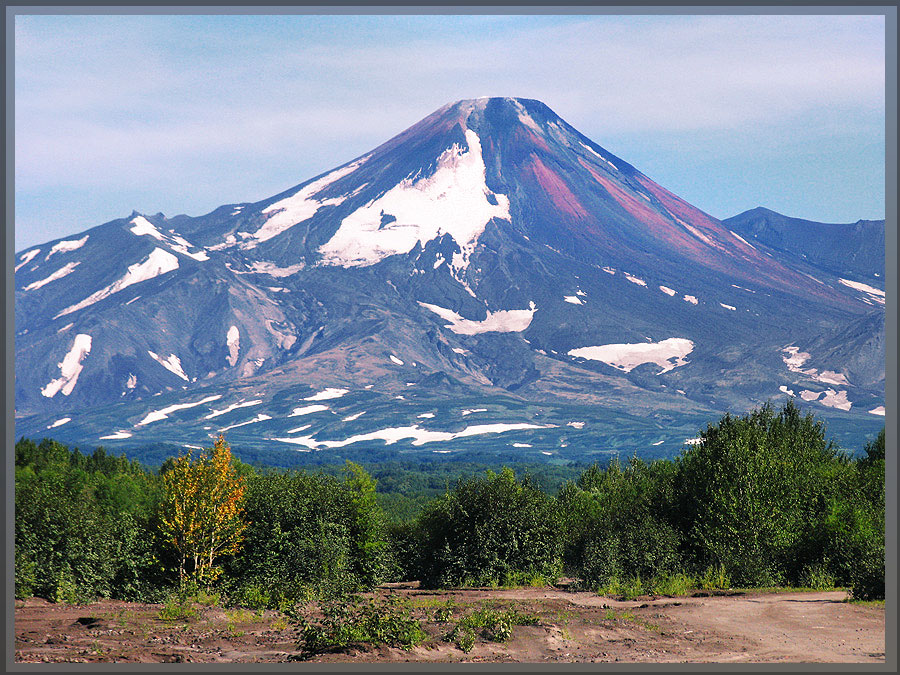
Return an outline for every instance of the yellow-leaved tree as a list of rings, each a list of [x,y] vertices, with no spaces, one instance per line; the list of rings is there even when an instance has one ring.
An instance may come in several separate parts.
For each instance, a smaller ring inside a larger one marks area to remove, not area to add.
[[[218,556],[237,553],[247,525],[242,518],[245,483],[233,465],[231,451],[221,434],[210,449],[203,449],[196,458],[190,452],[175,459],[162,476],[164,492],[161,507],[160,526],[166,539],[179,554],[179,577],[181,582],[190,579],[209,586],[222,570],[212,564]]]

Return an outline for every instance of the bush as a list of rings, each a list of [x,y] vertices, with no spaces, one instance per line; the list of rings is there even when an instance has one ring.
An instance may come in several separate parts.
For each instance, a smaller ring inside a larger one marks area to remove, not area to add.
[[[83,602],[99,597],[138,599],[158,596],[163,582],[157,556],[157,543],[150,523],[158,497],[153,476],[138,464],[108,455],[100,447],[89,457],[46,438],[39,445],[22,438],[16,445],[15,490],[15,527],[16,595],[21,598],[33,594],[57,602]]]
[[[554,502],[526,478],[519,481],[511,469],[504,468],[500,473],[489,472],[483,477],[475,477],[459,482],[455,488],[430,504],[419,521],[417,540],[420,551],[419,579],[424,587],[443,587],[485,585],[499,586],[509,580],[537,577],[555,580],[561,572],[561,556],[558,518]]]
[[[301,660],[319,653],[340,650],[354,644],[374,645],[383,644],[410,649],[428,637],[418,620],[412,617],[408,604],[394,594],[385,598],[373,598],[367,601],[356,595],[340,596],[317,607],[322,616],[315,616],[315,609],[302,612],[295,609],[288,612],[289,620],[296,628]]]
[[[796,585],[803,567],[810,561],[803,556],[807,535],[819,519],[822,506],[834,485],[829,476],[837,466],[848,461],[824,438],[824,426],[810,415],[803,416],[790,399],[777,414],[768,404],[739,419],[728,415],[701,433],[701,442],[686,451],[679,462],[678,475],[684,531],[690,556],[700,568],[722,565],[733,582],[743,586],[771,585],[784,580]],[[822,552],[811,552],[816,558]]]
[[[522,613],[515,609],[503,610],[487,607],[483,607],[472,612],[458,620],[454,626],[444,637],[445,641],[452,642],[460,649],[467,653],[471,651],[478,636],[488,641],[497,642],[505,642],[510,639],[514,625],[535,625],[539,622],[539,618],[532,614]]]
[[[348,464],[348,474],[344,480],[331,476],[301,472],[275,472],[254,475],[248,480],[244,514],[250,524],[245,532],[242,551],[226,563],[227,589],[234,602],[263,602],[264,596],[257,589],[265,589],[266,606],[280,607],[314,597],[342,596],[374,585],[387,575],[389,561],[385,526],[374,496],[374,483],[360,467]]]
[[[585,471],[576,484],[569,484],[559,493],[558,502],[564,524],[567,569],[587,587],[608,586],[611,578],[651,578],[680,568],[681,534],[670,521],[673,517],[673,467],[671,463],[655,462],[649,465],[635,458],[623,467],[617,459],[605,470],[595,466]]]

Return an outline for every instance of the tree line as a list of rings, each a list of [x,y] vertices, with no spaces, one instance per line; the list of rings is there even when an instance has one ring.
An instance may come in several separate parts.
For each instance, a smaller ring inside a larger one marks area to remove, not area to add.
[[[349,461],[340,472],[264,469],[239,462],[221,436],[210,449],[166,460],[157,470],[98,449],[88,456],[53,441],[20,439],[15,448],[15,596],[38,596],[59,602],[81,602],[99,597],[158,602],[189,584],[217,590],[233,605],[287,609],[299,602],[365,590],[385,581],[419,580],[424,587],[545,584],[567,575],[581,588],[608,593],[672,592],[684,587],[849,587],[854,598],[884,598],[884,430],[855,457],[826,439],[824,425],[789,401],[777,410],[768,404],[744,416],[727,415],[701,432],[700,441],[672,460],[614,460],[606,466],[592,465],[551,493],[528,472],[518,476],[510,467],[463,477],[400,518],[388,516],[371,474]]]

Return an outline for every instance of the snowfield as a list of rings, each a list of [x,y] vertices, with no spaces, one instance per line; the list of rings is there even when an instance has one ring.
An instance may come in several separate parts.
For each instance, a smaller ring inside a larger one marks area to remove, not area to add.
[[[317,412],[330,410],[327,406],[319,404],[312,405],[294,408],[290,414],[288,415],[289,417],[305,415]]]
[[[568,351],[568,355],[587,359],[602,361],[627,373],[639,365],[646,363],[654,363],[663,368],[658,374],[662,374],[687,363],[685,357],[694,349],[694,343],[690,340],[683,338],[669,338],[656,343],[614,344],[584,347]],[[675,362],[671,363],[672,358]]]
[[[129,266],[125,275],[114,283],[92,294],[80,302],[61,311],[53,317],[55,319],[67,314],[77,311],[91,305],[132,285],[148,280],[177,269],[179,265],[177,257],[171,253],[159,248],[155,248],[144,261]]]
[[[239,339],[240,337],[239,330],[236,325],[231,325],[226,334],[226,345],[229,351],[229,355],[226,359],[230,366],[234,367],[237,363],[240,347]]]
[[[312,450],[316,450],[320,448],[338,448],[362,441],[384,440],[387,445],[391,445],[402,439],[413,438],[412,445],[419,446],[432,442],[448,441],[469,436],[492,433],[504,433],[509,431],[529,429],[550,428],[556,425],[536,425],[528,423],[495,423],[469,426],[458,432],[448,432],[428,430],[415,426],[388,428],[379,430],[365,434],[355,435],[343,440],[329,441],[317,441],[311,436],[292,438],[273,438],[273,440],[304,446]]]
[[[801,398],[805,401],[810,402],[814,401],[826,406],[848,411],[852,408],[852,403],[847,400],[847,391],[836,391],[832,389],[828,389],[824,392],[815,392],[808,390],[801,391]]]
[[[851,281],[840,277],[839,282],[844,285],[867,294],[872,299],[881,304],[885,304],[885,292],[879,289],[863,283]]]
[[[58,365],[62,376],[53,380],[41,389],[41,394],[46,397],[51,398],[61,391],[66,397],[71,394],[83,368],[82,363],[91,350],[92,340],[91,336],[87,334],[77,334],[69,351]]]
[[[180,410],[195,407],[221,398],[221,395],[211,395],[193,403],[175,404],[156,411],[152,411],[145,416],[142,420],[135,425],[137,427],[145,425],[168,418],[168,414]]]
[[[835,371],[823,370],[820,374],[816,368],[805,368],[800,367],[812,356],[808,353],[799,351],[798,347],[791,345],[781,349],[786,355],[781,358],[791,372],[793,372],[805,375],[816,381],[826,384],[843,385],[849,385],[849,383],[844,375]]]
[[[255,417],[249,420],[231,425],[229,426],[223,427],[218,430],[218,433],[223,433],[228,430],[255,423],[272,419],[271,416],[267,415],[262,412]],[[210,434],[210,438],[214,436],[214,434]]]
[[[314,197],[330,185],[353,172],[366,161],[367,157],[363,157],[312,182],[293,195],[274,203],[262,210],[262,214],[268,214],[268,219],[248,240],[241,244],[241,248],[253,248],[261,242],[267,241],[297,224],[312,218],[321,207],[328,206],[335,206],[344,202],[348,195],[331,198],[315,199]]]
[[[314,401],[327,400],[339,398],[349,393],[350,390],[338,388],[326,388],[326,389],[303,399],[306,401]]]
[[[161,233],[159,229],[142,216],[138,216],[130,221],[133,224],[129,231],[138,236],[150,236],[155,239],[168,245],[177,252],[199,261],[205,261],[209,259],[208,254],[202,250],[196,253],[190,253],[189,248],[200,248],[194,246],[179,235]]]
[[[488,311],[485,320],[477,321],[466,319],[451,310],[427,303],[419,302],[417,303],[451,323],[445,326],[455,333],[465,335],[472,335],[489,332],[520,332],[526,330],[530,324],[537,309],[534,303],[530,303],[530,308],[523,310],[500,310],[496,312]]]
[[[29,262],[37,255],[40,253],[41,249],[37,248],[26,252],[21,256],[19,264],[15,266],[14,271],[15,273],[23,266]]]
[[[423,244],[449,233],[461,248],[461,253],[453,256],[452,266],[458,270],[467,267],[468,259],[487,224],[493,218],[509,219],[509,200],[505,195],[492,193],[485,184],[485,169],[479,136],[468,128],[465,132],[468,149],[456,144],[444,151],[438,159],[436,171],[428,178],[408,177],[379,197],[345,217],[331,239],[319,248],[323,264],[346,267],[372,265],[392,255],[410,252],[418,243]],[[488,199],[490,195],[496,203],[492,204]]]
[[[148,350],[148,354],[156,361],[165,368],[177,376],[187,381],[190,381],[183,369],[181,363],[180,358],[174,354],[170,354],[168,358],[164,359],[152,351]]]
[[[47,254],[44,260],[47,261],[53,255],[58,252],[69,252],[82,247],[88,241],[89,235],[87,235],[77,240],[69,240],[61,241],[54,245]]]
[[[61,268],[55,271],[47,277],[41,280],[32,283],[24,287],[22,291],[27,291],[39,288],[51,282],[64,277],[71,273],[81,262],[70,262]]]
[[[260,399],[257,399],[249,401],[243,401],[232,404],[221,410],[214,410],[209,414],[204,417],[204,419],[211,419],[228,413],[236,409],[258,405],[264,402]]]
[[[126,439],[132,437],[132,433],[125,430],[121,430],[109,435],[99,437],[100,440],[113,440]]]

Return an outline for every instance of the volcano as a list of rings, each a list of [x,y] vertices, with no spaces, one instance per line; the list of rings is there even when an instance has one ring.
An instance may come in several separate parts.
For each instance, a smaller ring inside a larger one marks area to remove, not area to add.
[[[384,457],[405,453],[478,453],[565,461],[618,452],[663,456],[677,452],[706,422],[786,396],[795,396],[849,446],[858,446],[884,423],[884,222],[880,220],[881,256],[877,256],[878,221],[867,221],[854,240],[862,252],[844,269],[839,263],[846,230],[758,210],[722,222],[687,203],[573,128],[539,100],[483,97],[449,104],[360,158],[259,202],[228,204],[200,217],[133,214],[16,254],[16,434],[121,448],[195,446],[224,431],[233,447],[267,458],[300,452],[326,456]]]

